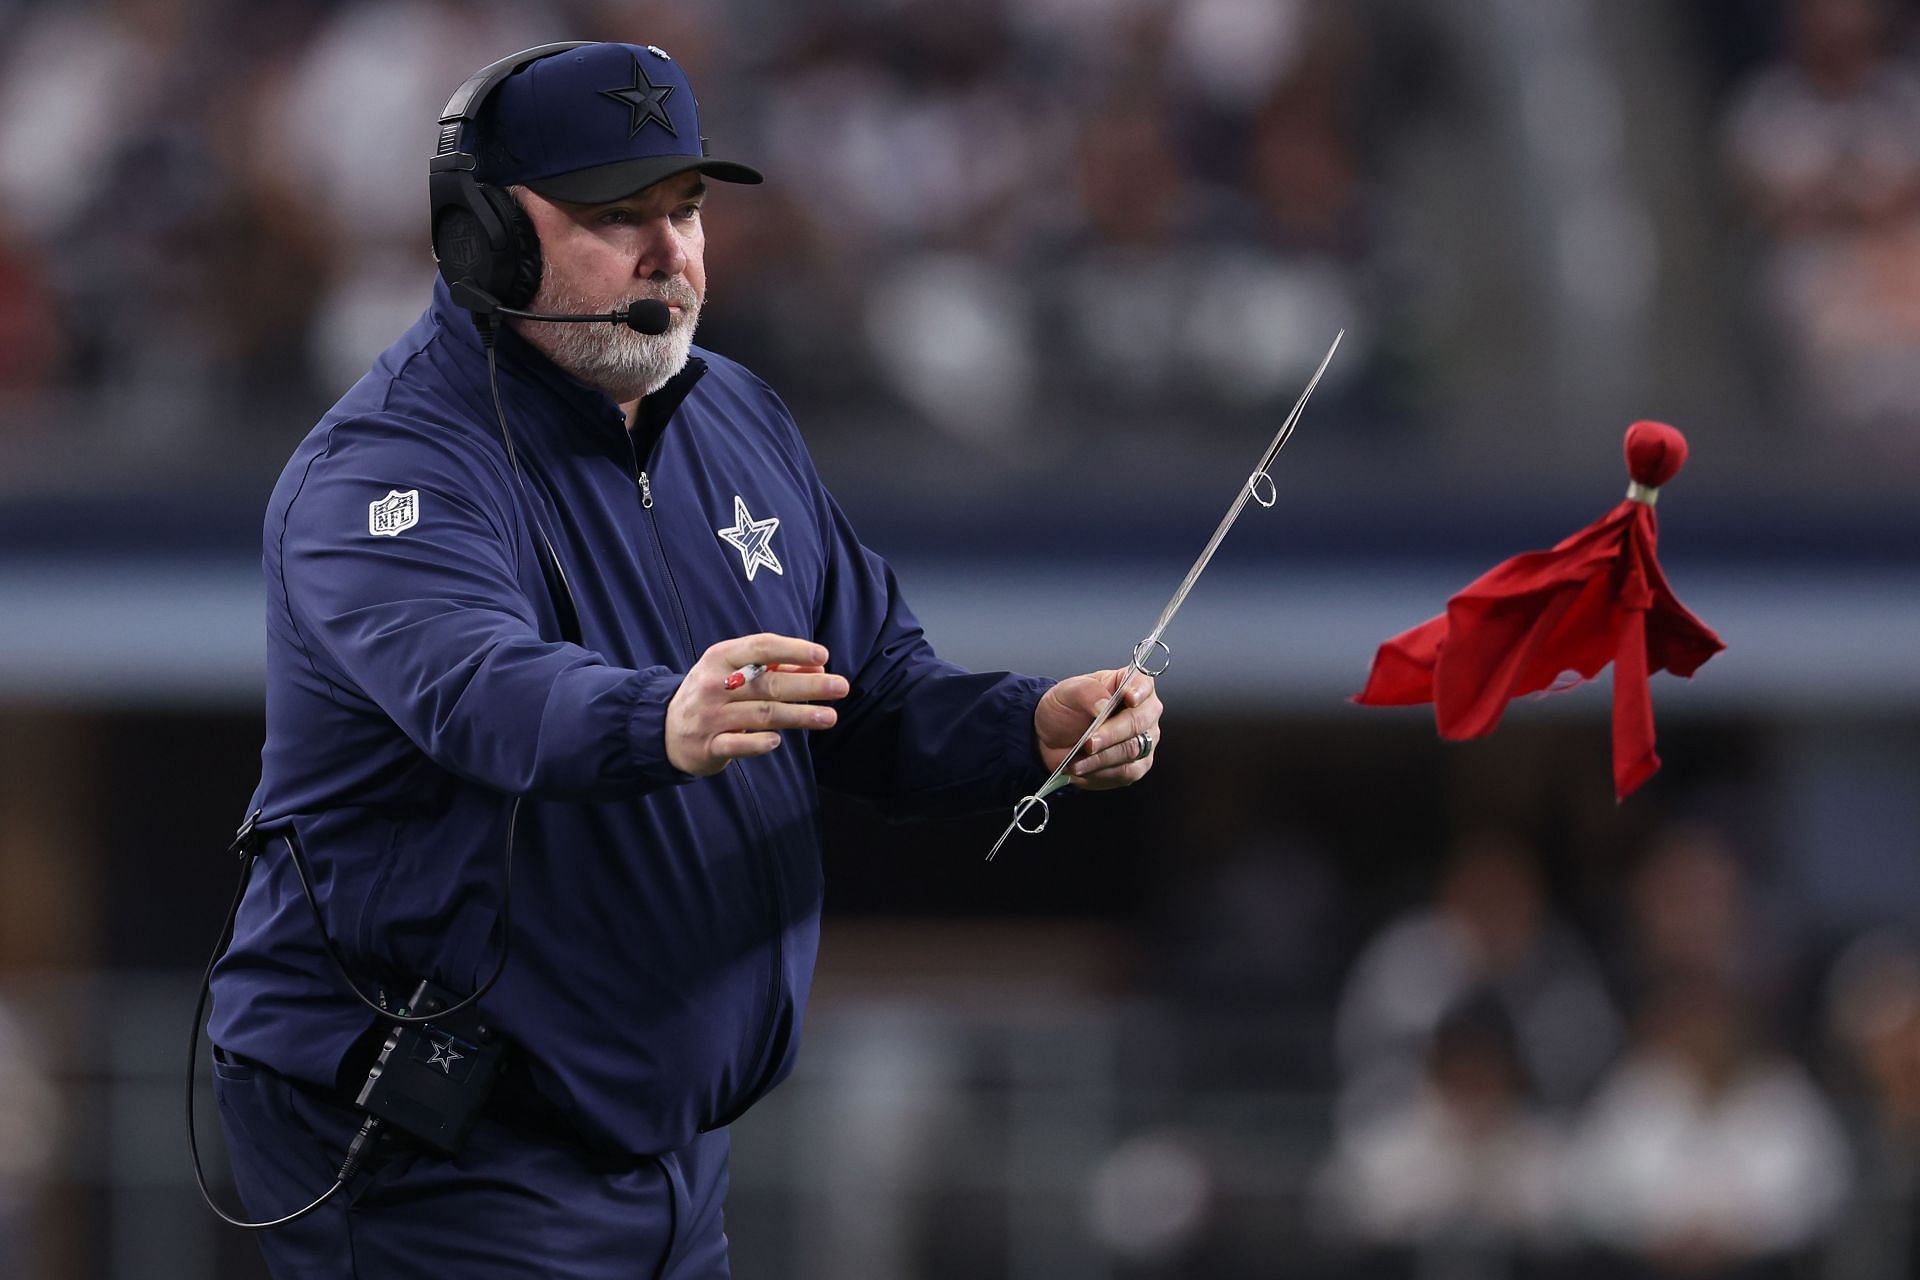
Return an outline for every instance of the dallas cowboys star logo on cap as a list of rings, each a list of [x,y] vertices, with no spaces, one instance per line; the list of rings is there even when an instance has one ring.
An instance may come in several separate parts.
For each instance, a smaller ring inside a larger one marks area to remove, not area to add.
[[[598,91],[602,94],[627,106],[630,111],[630,138],[634,137],[650,121],[657,122],[671,135],[677,137],[677,132],[664,107],[664,102],[674,91],[674,85],[656,86],[649,79],[637,56],[633,61],[634,83],[630,86]]]

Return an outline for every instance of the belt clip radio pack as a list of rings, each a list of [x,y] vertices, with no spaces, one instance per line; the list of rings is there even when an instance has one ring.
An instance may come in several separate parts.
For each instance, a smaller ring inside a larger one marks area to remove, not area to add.
[[[394,1023],[357,1099],[357,1106],[442,1153],[457,1154],[500,1073],[505,1047],[496,1033],[485,1025],[477,1008],[470,1007],[428,1023]],[[454,1003],[452,996],[423,980],[405,1006],[396,1011],[402,1017],[428,1017]]]

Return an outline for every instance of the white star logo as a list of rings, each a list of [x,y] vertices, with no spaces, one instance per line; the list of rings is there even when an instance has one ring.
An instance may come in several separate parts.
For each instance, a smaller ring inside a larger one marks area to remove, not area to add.
[[[437,1042],[430,1042],[431,1052],[426,1062],[426,1066],[441,1065],[444,1074],[451,1075],[452,1063],[467,1056],[453,1050],[451,1041],[445,1043]]]
[[[755,521],[742,498],[737,494],[734,498],[734,526],[716,529],[717,535],[740,551],[744,571],[749,581],[753,580],[759,568],[764,566],[777,574],[784,574],[783,567],[771,547],[771,538],[781,522],[777,516]]]

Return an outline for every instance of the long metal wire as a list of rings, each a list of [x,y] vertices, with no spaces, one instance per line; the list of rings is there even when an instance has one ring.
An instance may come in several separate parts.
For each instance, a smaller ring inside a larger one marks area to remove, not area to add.
[[[1344,337],[1344,328],[1338,332],[1303,391],[1189,571],[1166,604],[1148,635],[1135,646],[1124,678],[1043,785],[1015,806],[1013,817],[985,858],[991,862],[1015,830],[1034,835],[1045,829],[1049,815],[1045,798],[1067,785],[1066,770],[1086,743],[1118,708],[1137,675],[1158,676],[1170,661],[1170,650],[1162,636],[1214,556],[1223,539],[1237,521],[1250,499],[1267,508],[1278,499],[1269,469],[1291,437],[1310,398]],[[1028,827],[1025,820],[1037,806],[1041,812],[1037,824]],[[1153,665],[1156,651],[1162,656],[1157,666]]]

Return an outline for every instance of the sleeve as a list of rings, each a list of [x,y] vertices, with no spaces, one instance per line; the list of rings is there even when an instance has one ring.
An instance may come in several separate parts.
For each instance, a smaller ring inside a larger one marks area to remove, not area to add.
[[[630,794],[690,780],[665,759],[665,708],[682,677],[664,666],[637,671],[613,666],[581,646],[541,638],[535,607],[518,574],[519,522],[498,475],[489,475],[432,436],[404,427],[358,421],[335,427],[324,451],[312,459],[286,503],[277,548],[268,546],[287,616],[310,661],[330,680],[344,678],[434,762],[469,781],[511,794],[585,798]]]
[[[864,800],[889,818],[943,818],[1008,806],[1040,784],[1046,776],[1034,743],[1033,717],[1036,703],[1054,681],[1002,672],[974,673],[937,657],[905,601],[890,566],[860,544],[839,505],[819,488],[828,563],[815,635],[829,649],[833,668],[847,676],[851,687],[834,729],[810,736],[810,744],[820,785]]]

